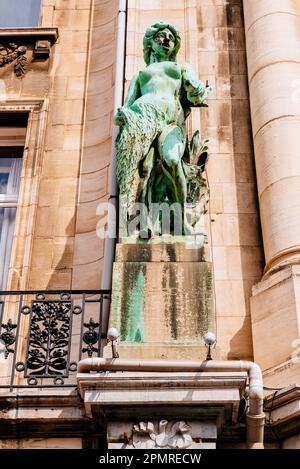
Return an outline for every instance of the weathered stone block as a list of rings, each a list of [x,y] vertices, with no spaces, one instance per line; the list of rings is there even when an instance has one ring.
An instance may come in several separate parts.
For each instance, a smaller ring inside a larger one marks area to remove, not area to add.
[[[114,265],[113,282],[113,292],[111,312],[111,324],[120,331],[121,341],[132,343],[154,342],[183,343],[194,343],[202,341],[203,334],[208,330],[214,329],[213,305],[212,296],[212,263],[204,261],[204,249],[199,247],[188,248],[183,244],[177,244],[153,245],[146,244],[132,245],[119,245],[117,249],[117,261]]]

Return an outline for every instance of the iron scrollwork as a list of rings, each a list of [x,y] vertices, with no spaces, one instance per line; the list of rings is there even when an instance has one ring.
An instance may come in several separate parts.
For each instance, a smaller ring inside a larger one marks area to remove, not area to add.
[[[11,319],[10,318],[6,324],[2,323],[1,327],[6,330],[0,335],[0,339],[4,344],[5,349],[4,351],[4,355],[5,359],[7,359],[9,355],[9,353],[14,353],[14,349],[9,347],[14,344],[16,340],[16,338],[13,332],[12,332],[16,327],[17,329],[17,325],[13,323]]]
[[[95,330],[98,329],[100,325],[98,322],[94,322],[92,318],[91,318],[89,322],[90,323],[84,323],[84,327],[88,329],[83,335],[83,342],[88,345],[87,346],[87,347],[82,349],[82,353],[87,353],[89,357],[92,357],[94,352],[98,353],[99,352],[99,348],[94,346],[98,342],[100,337],[99,333]]]
[[[70,337],[72,316],[72,302],[69,298],[64,298],[58,301],[39,299],[32,302],[31,309],[30,333],[27,353],[26,368],[26,376],[29,370],[33,370],[28,374],[30,375],[45,377],[53,377],[57,376],[64,377],[68,377]]]

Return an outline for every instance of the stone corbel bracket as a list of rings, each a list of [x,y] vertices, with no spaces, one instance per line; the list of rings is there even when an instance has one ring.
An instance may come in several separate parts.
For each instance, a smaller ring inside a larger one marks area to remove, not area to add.
[[[49,58],[52,45],[58,40],[58,28],[43,28],[39,27],[37,28],[0,28],[0,68],[12,63],[14,63],[14,71],[17,77],[22,78],[26,72],[29,63],[34,60],[46,60]],[[31,58],[28,57],[28,51],[33,48],[33,52]]]

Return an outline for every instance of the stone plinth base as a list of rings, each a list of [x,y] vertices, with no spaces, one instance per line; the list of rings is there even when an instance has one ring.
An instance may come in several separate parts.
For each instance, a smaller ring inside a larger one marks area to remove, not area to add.
[[[259,364],[264,372],[265,379],[264,382],[266,386],[282,387],[287,386],[296,382],[297,374],[299,382],[300,342],[300,266],[292,266],[274,273],[262,281],[253,288],[253,294],[251,300],[251,310],[254,356],[254,360]]]
[[[160,358],[166,353],[166,347],[162,350],[164,344],[175,345],[184,344],[192,352],[172,355],[173,358],[191,358],[194,354],[193,346],[203,344],[202,338],[204,333],[209,330],[214,330],[213,298],[212,289],[212,268],[211,263],[206,261],[205,249],[196,245],[182,243],[164,244],[118,244],[116,254],[116,262],[114,263],[110,325],[118,329],[121,341],[130,344],[147,344],[150,348],[158,343],[162,351],[156,355]],[[169,352],[166,356],[170,357]]]

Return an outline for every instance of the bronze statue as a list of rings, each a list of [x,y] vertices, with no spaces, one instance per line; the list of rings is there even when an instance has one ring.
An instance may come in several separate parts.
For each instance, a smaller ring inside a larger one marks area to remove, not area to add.
[[[123,107],[119,109],[114,118],[115,124],[121,127],[116,143],[117,153],[117,177],[119,185],[121,202],[126,210],[128,220],[133,214],[135,202],[143,203],[149,210],[152,204],[177,204],[182,208],[183,234],[189,234],[197,220],[187,219],[186,206],[195,206],[202,197],[203,212],[208,199],[208,191],[205,180],[202,175],[208,157],[207,152],[206,141],[202,141],[197,130],[190,142],[188,141],[185,122],[193,107],[206,106],[205,101],[211,89],[196,78],[190,66],[179,64],[176,60],[181,41],[179,34],[173,25],[160,21],[147,30],[144,37],[144,58],[147,65],[131,81],[128,93]],[[152,229],[153,219],[147,228]]]

